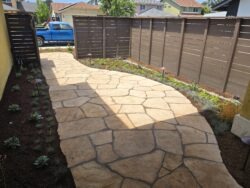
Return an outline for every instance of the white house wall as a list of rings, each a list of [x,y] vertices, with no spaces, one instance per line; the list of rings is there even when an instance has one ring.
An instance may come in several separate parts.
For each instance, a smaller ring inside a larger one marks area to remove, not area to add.
[[[237,15],[238,16],[242,17],[247,16],[249,17],[250,15],[250,0],[240,0],[240,2]]]

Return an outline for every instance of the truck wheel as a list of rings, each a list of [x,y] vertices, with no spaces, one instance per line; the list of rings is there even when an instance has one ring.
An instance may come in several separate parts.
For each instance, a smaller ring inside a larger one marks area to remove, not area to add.
[[[40,47],[44,45],[44,39],[41,37],[37,37],[37,41],[38,47]]]

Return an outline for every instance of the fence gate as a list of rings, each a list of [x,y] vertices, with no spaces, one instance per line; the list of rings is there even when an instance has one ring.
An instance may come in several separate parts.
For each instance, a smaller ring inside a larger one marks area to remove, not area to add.
[[[39,53],[36,40],[35,29],[33,17],[29,14],[21,13],[16,13],[12,14],[5,14],[8,31],[11,46],[11,50],[13,58],[14,63],[17,65],[20,60],[25,64],[33,63],[34,64],[40,64],[40,60]]]

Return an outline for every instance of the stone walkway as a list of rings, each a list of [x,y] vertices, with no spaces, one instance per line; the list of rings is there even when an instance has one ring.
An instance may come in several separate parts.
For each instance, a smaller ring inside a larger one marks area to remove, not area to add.
[[[228,172],[223,163],[215,137],[209,125],[187,98],[173,88],[145,78],[125,73],[89,68],[76,61],[70,53],[41,53],[43,72],[50,87],[50,94],[59,124],[58,132],[61,140],[61,148],[67,159],[68,166],[71,170],[77,188],[150,188],[163,188],[168,187],[175,188],[194,187],[225,188],[240,187]]]

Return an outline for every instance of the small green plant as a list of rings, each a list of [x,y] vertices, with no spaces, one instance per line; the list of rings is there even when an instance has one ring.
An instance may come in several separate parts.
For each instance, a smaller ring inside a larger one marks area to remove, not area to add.
[[[39,106],[39,102],[37,100],[33,100],[31,103],[32,106],[34,107],[38,107]]]
[[[19,138],[14,136],[15,137],[11,137],[5,140],[4,143],[5,146],[12,149],[15,149],[21,146]]]
[[[32,97],[39,97],[39,92],[37,90],[33,90],[31,94]]]
[[[30,115],[30,116],[29,120],[33,122],[38,122],[43,119],[43,116],[38,112],[32,112]]]
[[[16,78],[20,78],[22,75],[22,73],[20,72],[16,72],[15,74]]]
[[[73,50],[72,45],[71,47],[69,43],[67,46],[67,51],[71,53],[73,52]]]
[[[48,154],[52,154],[55,153],[55,148],[51,146],[48,146],[46,150]]]
[[[199,88],[197,83],[194,82],[189,85],[189,86],[192,91],[199,91]]]
[[[49,165],[49,163],[48,163],[50,159],[47,157],[49,156],[43,155],[39,157],[38,157],[33,164],[36,168],[43,168]]]
[[[12,92],[16,92],[21,90],[20,86],[17,84],[16,84],[12,86],[11,91]]]
[[[34,79],[34,76],[30,75],[27,75],[26,80],[30,82]]]
[[[36,129],[37,127],[38,129],[43,127],[43,124],[39,123],[35,125]]]
[[[10,106],[9,104],[8,111],[11,112],[20,112],[21,111],[21,107],[17,104],[11,104]]]

